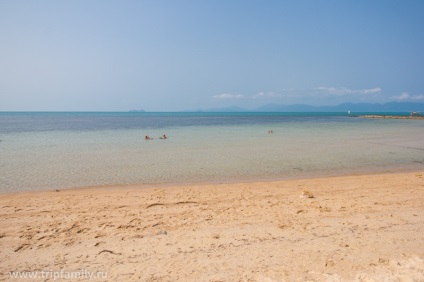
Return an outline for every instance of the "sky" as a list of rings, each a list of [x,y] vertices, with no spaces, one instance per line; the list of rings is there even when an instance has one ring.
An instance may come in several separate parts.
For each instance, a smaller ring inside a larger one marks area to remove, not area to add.
[[[142,108],[147,111],[174,111],[236,106],[252,109],[267,104],[285,104],[336,105],[344,102],[363,103],[384,103],[393,101],[424,102],[424,1],[403,0],[326,0],[318,1],[294,0],[290,1],[184,0],[62,1],[0,0],[0,111],[125,111]]]

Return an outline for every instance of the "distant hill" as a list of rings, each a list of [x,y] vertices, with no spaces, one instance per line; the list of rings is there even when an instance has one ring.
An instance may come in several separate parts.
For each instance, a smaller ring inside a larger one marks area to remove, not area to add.
[[[261,106],[252,110],[250,110],[234,106],[222,108],[217,108],[198,110],[198,112],[345,112],[349,111],[354,112],[418,112],[424,112],[424,103],[395,102],[390,102],[382,104],[374,103],[345,103],[334,106],[315,106],[304,104],[280,105],[282,104],[269,104]]]
[[[254,111],[263,112],[309,112],[324,111],[324,112],[328,111],[327,107],[320,107],[303,104],[284,105],[272,104],[269,104],[262,106],[255,109]]]

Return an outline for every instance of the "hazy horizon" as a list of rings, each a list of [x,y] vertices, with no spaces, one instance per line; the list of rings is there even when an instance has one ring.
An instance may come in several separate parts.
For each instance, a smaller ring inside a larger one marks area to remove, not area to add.
[[[308,104],[317,106],[347,103],[424,102],[424,83],[421,72],[424,61],[424,34],[421,28],[424,24],[424,1],[279,1],[257,2],[233,1],[51,1],[17,1],[0,1],[0,111],[124,111],[140,109],[147,111],[178,111],[235,106],[250,109],[269,104]]]
[[[101,110],[72,110],[58,111],[54,110],[40,111],[0,111],[0,113],[73,113],[127,113],[136,112],[157,113],[194,113],[198,112],[211,113],[267,113],[265,112],[274,113],[344,113],[348,112],[357,113],[399,113],[424,112],[424,103],[392,102],[387,103],[344,103],[333,106],[330,105],[314,106],[306,104],[292,104],[288,105],[280,104],[272,104],[274,103],[259,106],[254,108],[244,108],[233,105],[224,107],[206,108],[199,108],[180,110],[172,110],[164,111],[158,110],[150,111],[142,109],[111,110],[107,111]]]

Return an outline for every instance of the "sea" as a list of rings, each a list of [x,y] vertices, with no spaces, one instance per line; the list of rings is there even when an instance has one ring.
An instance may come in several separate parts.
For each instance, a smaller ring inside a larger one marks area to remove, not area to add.
[[[424,120],[384,119],[367,119],[350,116],[346,113],[213,113],[197,112],[162,113],[128,112],[0,112],[0,193],[34,190],[44,190],[82,187],[137,184],[143,186],[264,181],[360,174],[424,170]],[[407,115],[410,113],[383,113],[387,115]],[[165,134],[168,139],[159,139]],[[146,134],[152,140],[145,140]]]

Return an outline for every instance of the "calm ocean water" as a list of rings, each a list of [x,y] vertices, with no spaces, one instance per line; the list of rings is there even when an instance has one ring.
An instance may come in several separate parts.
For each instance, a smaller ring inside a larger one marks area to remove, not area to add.
[[[269,180],[363,173],[417,170],[424,168],[424,120],[365,119],[349,117],[343,113],[44,113],[0,113],[0,192],[49,189],[119,184],[161,184]],[[165,133],[169,138],[165,141],[157,138]],[[153,137],[150,141],[143,140],[145,135]],[[268,130],[273,130],[273,134],[268,134]]]

